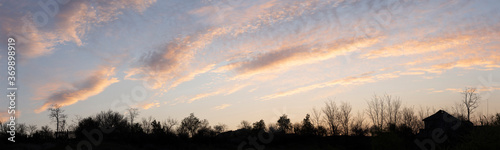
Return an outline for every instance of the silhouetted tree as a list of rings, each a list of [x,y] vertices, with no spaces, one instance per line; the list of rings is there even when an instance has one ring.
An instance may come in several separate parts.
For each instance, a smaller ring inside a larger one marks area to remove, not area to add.
[[[390,95],[386,94],[382,97],[385,99],[386,105],[387,106],[385,112],[387,113],[386,116],[386,122],[389,124],[398,124],[400,110],[401,104],[401,98],[396,96],[394,97]]]
[[[25,125],[27,124],[22,123],[18,123],[17,125],[16,123],[16,135],[20,136],[18,135],[24,136],[28,134],[26,133],[28,129],[29,128]]]
[[[316,132],[315,131],[314,127],[310,120],[310,115],[308,114],[306,114],[306,116],[302,122],[302,125],[300,129],[300,133],[303,135],[312,135]]]
[[[321,110],[319,110],[314,107],[313,106],[311,117],[312,123],[317,127],[321,126],[322,113]]]
[[[277,122],[278,130],[281,131],[286,132],[284,133],[289,133],[291,129],[291,124],[290,120],[287,116],[286,114],[283,114],[279,119]]]
[[[252,130],[256,133],[257,133],[262,130],[265,130],[266,128],[266,126],[264,120],[261,119],[261,120],[254,123],[253,122],[253,126]]]
[[[384,125],[385,115],[385,103],[384,99],[376,95],[374,95],[371,100],[372,101],[367,101],[368,105],[368,107],[366,110],[366,111],[374,126],[378,126],[377,127],[373,129],[383,129]]]
[[[278,125],[270,124],[269,123],[268,130],[268,131],[274,133],[279,131],[283,131],[281,130],[279,130],[277,126]]]
[[[134,123],[131,127],[131,133],[134,135],[138,135],[145,134],[143,129],[141,125],[142,124],[136,123]]]
[[[142,118],[142,125],[143,129],[146,134],[150,134],[152,129],[152,127],[150,123],[152,122],[153,118],[154,117],[150,116],[146,119],[147,118]]]
[[[48,110],[50,111],[49,116],[49,118],[56,122],[56,132],[59,132],[62,126],[63,129],[64,128],[67,116],[66,114],[63,114],[65,110],[61,109],[61,106],[57,104],[53,104]]]
[[[28,128],[27,127],[30,136],[34,136],[32,135],[36,132],[37,128],[37,125],[29,125]]]
[[[91,117],[86,117],[88,118],[81,119],[78,124],[74,132],[77,138],[82,139],[86,137],[83,134],[83,132],[84,130],[89,131],[93,129],[99,129],[99,122],[98,122],[94,119]]]
[[[95,116],[95,120],[98,122],[101,127],[106,127],[111,128],[115,127],[116,128],[120,127],[121,128],[126,126],[127,122],[127,121],[123,115],[118,112],[115,112],[111,110],[107,110],[109,111],[102,111]]]
[[[325,115],[324,119],[328,126],[330,130],[330,134],[333,135],[337,135],[337,125],[339,123],[335,120],[337,119],[338,109],[335,102],[334,101],[330,99],[329,101],[325,102],[325,108],[322,110]]]
[[[218,134],[224,132],[227,130],[227,125],[220,123],[219,124],[214,126],[215,133],[216,131],[217,133]]]
[[[241,122],[239,126],[240,129],[244,129],[251,130],[252,128],[251,124],[247,121],[245,120],[241,121]]]
[[[352,120],[351,127],[351,134],[355,135],[356,136],[365,136],[368,132],[367,128],[364,124],[364,118],[362,114],[358,111],[357,115],[353,121]]]
[[[340,110],[338,115],[338,119],[342,128],[343,135],[349,135],[349,122],[351,117],[350,113],[351,115],[352,106],[347,102],[342,102],[342,104],[340,106]]]
[[[500,126],[500,113],[497,113],[494,118],[492,122],[492,125],[495,126]]]
[[[197,135],[203,137],[212,137],[216,135],[215,131],[213,130],[212,129],[210,125],[209,127],[209,123],[208,120],[204,119],[205,120],[200,121],[199,128],[197,132]]]
[[[418,125],[419,120],[417,120],[417,116],[415,115],[414,110],[412,107],[404,107],[402,110],[402,125],[406,126],[412,129],[413,133],[415,133],[419,130]]]
[[[108,137],[116,138],[120,138],[130,131],[130,127],[128,126],[128,122],[126,118],[121,113],[110,110],[106,111],[102,111],[95,116],[94,120],[99,123],[99,128],[102,129],[107,130],[111,130],[112,132],[107,134]]]
[[[316,127],[316,131],[315,135],[320,136],[326,136],[327,134],[327,129],[323,126],[320,125]]]
[[[476,88],[465,88],[461,93],[463,97],[461,102],[464,107],[465,107],[467,115],[467,120],[470,121],[470,116],[479,105],[480,99],[481,99],[478,93],[475,92],[477,92]]]
[[[163,125],[165,129],[165,132],[170,135],[171,135],[175,134],[174,130],[174,126],[178,124],[178,121],[175,119],[169,117],[166,121],[165,123],[164,121],[164,125]]]
[[[131,126],[134,124],[134,122],[133,124],[135,118],[139,115],[138,108],[129,108],[127,109],[129,118],[130,118],[130,122]]]
[[[41,127],[41,130],[37,131],[34,135],[33,137],[36,139],[45,140],[49,140],[53,139],[53,132],[48,125],[46,125]]]
[[[164,133],[164,131],[162,127],[160,122],[158,120],[158,122],[155,120],[154,119],[151,123],[152,129],[152,134],[155,135],[160,136],[158,135],[163,135]]]
[[[301,127],[302,127],[301,123],[293,123],[292,126],[294,135],[295,134],[301,134],[300,131],[301,131]]]
[[[183,119],[179,128],[179,131],[182,133],[188,133],[191,137],[195,135],[200,127],[202,122],[196,117],[195,117],[193,113],[192,112],[189,116]]]
[[[422,120],[431,115],[430,112],[430,108],[426,106],[424,110],[424,107],[420,106],[419,107],[418,116],[416,117],[418,117],[417,121],[418,119],[417,125],[419,129],[423,129],[424,127],[424,122]]]

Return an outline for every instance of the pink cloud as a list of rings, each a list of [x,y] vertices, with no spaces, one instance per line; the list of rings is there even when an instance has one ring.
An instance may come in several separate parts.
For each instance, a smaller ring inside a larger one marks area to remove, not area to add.
[[[87,99],[92,96],[96,95],[102,92],[106,88],[110,85],[120,81],[116,78],[112,77],[114,74],[114,68],[102,67],[97,70],[93,72],[93,74],[85,79],[78,82],[74,84],[72,88],[68,89],[64,89],[54,92],[44,99],[46,99],[45,103],[40,107],[35,110],[36,114],[44,111],[52,105],[57,104],[62,106],[66,106],[74,104],[78,102],[78,101],[82,101]]]

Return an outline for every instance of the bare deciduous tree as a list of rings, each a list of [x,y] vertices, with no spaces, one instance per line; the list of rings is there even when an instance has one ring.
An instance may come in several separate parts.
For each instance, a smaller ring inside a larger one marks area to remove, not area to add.
[[[165,129],[166,133],[174,133],[174,126],[178,124],[178,121],[175,119],[169,117],[163,124],[163,125]]]
[[[338,119],[342,127],[343,131],[342,131],[344,135],[349,135],[349,122],[351,117],[351,113],[352,107],[349,102],[342,102],[340,106],[340,111],[338,115]]]
[[[317,127],[321,126],[321,123],[322,119],[321,121],[322,114],[321,110],[319,110],[314,107],[313,106],[312,113],[312,120],[313,124]]]
[[[37,130],[37,126],[35,125],[29,125],[28,127],[29,135],[32,136],[33,136],[33,135],[36,131]]]
[[[28,128],[29,127],[25,125],[27,124],[21,123],[17,124],[16,125],[16,133],[22,135],[26,135],[26,132]]]
[[[142,125],[144,132],[148,134],[151,133],[152,129],[151,123],[153,119],[153,118],[154,117],[150,116],[146,119],[147,118],[142,118]]]
[[[412,129],[412,130],[415,134],[417,132],[419,128],[418,123],[421,120],[417,120],[417,117],[414,112],[414,108],[412,107],[404,107],[402,110],[402,124]]]
[[[221,133],[227,130],[227,125],[220,123],[219,124],[214,126],[214,130],[218,133]]]
[[[418,116],[418,120],[419,120],[417,125],[418,127],[418,128],[422,129],[420,128],[424,128],[424,124],[423,119],[424,119],[429,116],[430,116],[430,109],[427,105],[425,108],[421,106],[419,106]]]
[[[179,127],[180,134],[181,133],[188,133],[191,137],[195,135],[200,128],[205,125],[209,126],[208,125],[208,121],[204,120],[200,120],[199,118],[195,117],[193,113],[192,112],[189,116],[183,119]]]
[[[133,126],[134,119],[139,115],[138,108],[129,108],[127,109],[130,120],[130,125]]]
[[[66,114],[63,114],[65,110],[61,109],[61,106],[57,104],[53,104],[51,108],[47,109],[50,111],[49,118],[51,118],[55,123],[56,121],[56,132],[59,132],[62,126],[63,129],[64,128],[67,116]]]
[[[385,103],[384,99],[376,95],[374,95],[371,100],[372,101],[367,101],[368,105],[368,107],[366,111],[369,117],[372,121],[373,125],[379,128],[379,129],[383,129],[384,125],[385,115],[384,111],[385,109]]]
[[[462,103],[458,102],[457,101],[454,105],[454,106],[451,107],[452,111],[452,114],[459,118],[463,118],[465,115],[464,116],[465,109],[464,105]]]
[[[322,110],[324,114],[325,114],[324,119],[328,126],[330,130],[330,134],[332,135],[336,135],[337,133],[337,123],[336,118],[338,111],[338,109],[336,105],[335,101],[331,100],[326,101],[325,104],[325,108]]]
[[[385,111],[387,114],[387,123],[396,125],[397,123],[398,125],[400,106],[401,108],[401,101],[400,97],[394,97],[390,95],[386,94],[384,96],[387,106],[387,110]]]
[[[352,133],[351,134],[358,136],[365,136],[367,133],[367,128],[369,128],[364,125],[364,117],[362,113],[358,111],[357,115],[353,121],[351,123],[351,129]]]
[[[480,97],[478,93],[477,92],[476,88],[465,88],[461,93],[463,97],[462,98],[462,105],[465,107],[467,115],[467,120],[470,121],[470,116],[479,105],[480,99]]]
[[[241,121],[241,122],[239,126],[240,129],[244,129],[251,130],[252,128],[251,124],[247,121],[245,120]]]

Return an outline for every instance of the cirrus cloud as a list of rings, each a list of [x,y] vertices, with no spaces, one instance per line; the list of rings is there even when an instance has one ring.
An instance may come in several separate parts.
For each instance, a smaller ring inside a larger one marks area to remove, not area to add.
[[[78,102],[78,101],[82,101],[87,99],[92,96],[96,95],[100,93],[109,86],[114,83],[119,82],[118,78],[111,77],[115,74],[114,68],[110,67],[102,67],[93,72],[92,75],[81,81],[74,83],[72,88],[63,89],[58,91],[54,92],[45,98],[45,103],[34,111],[37,113],[39,113],[44,111],[52,105],[56,104],[62,106],[66,106],[74,104]]]

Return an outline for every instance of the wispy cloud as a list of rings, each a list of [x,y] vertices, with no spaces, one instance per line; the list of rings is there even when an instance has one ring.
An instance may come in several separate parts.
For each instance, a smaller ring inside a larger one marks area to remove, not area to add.
[[[472,69],[482,69],[480,68],[487,70],[495,68],[500,68],[500,56],[498,55],[489,55],[491,56],[479,57],[467,58],[454,61],[451,62],[438,64],[427,67],[413,68],[410,70],[419,71],[424,71],[430,73],[440,74],[444,71],[455,68]]]
[[[92,73],[92,75],[81,81],[74,83],[72,88],[68,89],[63,89],[59,91],[53,93],[49,95],[46,99],[45,103],[40,107],[35,110],[36,114],[44,111],[52,105],[57,104],[62,106],[66,106],[74,104],[80,101],[85,100],[90,97],[98,94],[102,92],[106,88],[110,85],[119,81],[117,78],[112,77],[114,74],[114,68],[106,67],[102,67]]]
[[[221,12],[217,11],[215,15],[224,16],[225,20],[233,20],[227,17],[235,17],[234,22],[224,22],[223,24],[215,23],[220,26],[204,28],[202,31],[170,41],[156,49],[143,54],[140,59],[127,73],[126,79],[134,79],[147,80],[153,82],[152,89],[158,89],[163,88],[168,89],[176,86],[181,83],[193,79],[186,76],[204,73],[211,69],[203,68],[198,68],[190,74],[188,68],[194,68],[190,65],[194,63],[204,63],[193,59],[203,50],[212,43],[215,39],[223,37],[234,37],[246,33],[255,32],[261,28],[282,21],[304,14],[313,13],[309,10],[313,10],[318,6],[323,5],[312,5],[320,3],[320,1],[309,1],[292,4],[303,7],[291,7],[280,5],[276,5],[272,2],[260,2],[252,7],[247,9],[253,16],[245,13],[239,14],[231,13],[233,11],[242,12],[238,9],[225,11]],[[215,3],[189,12],[192,14],[201,15],[207,15],[206,11],[210,12],[218,10],[220,5],[226,5],[223,3]],[[230,6],[232,8],[237,8],[241,5],[246,5],[247,1]],[[218,68],[215,72],[221,72]],[[247,16],[242,18],[240,15]],[[240,22],[243,19],[247,21]]]
[[[287,70],[289,68],[296,66],[315,63],[334,58],[340,55],[344,55],[347,53],[370,46],[377,43],[379,41],[379,37],[372,38],[365,38],[353,39],[337,40],[328,44],[323,45],[321,48],[314,48],[314,46],[308,45],[301,46],[290,48],[286,48],[265,53],[257,55],[249,59],[227,65],[224,69],[234,69],[238,73],[237,77],[243,77],[243,78],[264,72],[274,71],[277,69]]]
[[[374,82],[372,74],[375,72],[369,72],[356,76],[351,76],[340,79],[330,81],[321,83],[314,84],[307,86],[301,87],[286,91],[264,96],[259,99],[262,100],[268,100],[286,96],[292,95],[309,91],[320,88],[329,87],[337,85],[344,85],[357,84],[367,82]]]
[[[160,107],[160,103],[158,102],[150,102],[152,103],[147,103],[139,104],[138,107],[139,107],[146,110],[154,107]]]
[[[157,0],[118,0],[114,1],[69,1],[66,3],[55,3],[57,8],[52,8],[55,6],[49,6],[50,10],[58,10],[53,14],[48,14],[44,12],[42,8],[38,3],[34,3],[23,1],[12,1],[2,2],[2,7],[8,7],[11,9],[0,9],[0,19],[3,20],[0,27],[0,32],[1,36],[12,36],[18,39],[18,48],[23,49],[22,53],[24,57],[31,58],[49,54],[54,50],[55,46],[68,42],[74,43],[78,46],[82,46],[84,42],[83,40],[87,32],[95,26],[115,20],[121,14],[125,11],[130,10],[141,12],[153,4]],[[43,12],[48,17],[40,20],[41,17],[36,16],[36,12]],[[38,22],[34,22],[34,17],[38,17]]]
[[[232,105],[230,104],[221,104],[223,105],[216,106],[211,109],[217,110],[221,110],[226,108]]]
[[[188,100],[188,103],[192,103],[193,101],[208,97],[209,97],[222,94],[225,95],[229,95],[242,89],[250,85],[251,84],[238,84],[233,86],[222,88],[221,88],[217,90],[211,92],[198,94]]]

